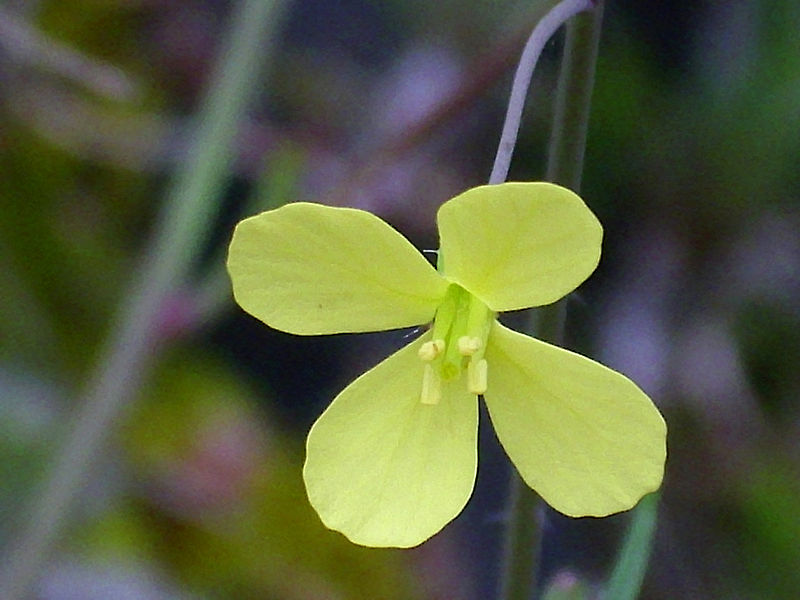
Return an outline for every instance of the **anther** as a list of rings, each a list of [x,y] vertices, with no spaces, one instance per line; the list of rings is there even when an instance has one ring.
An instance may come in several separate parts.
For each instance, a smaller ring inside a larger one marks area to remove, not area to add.
[[[472,336],[461,336],[458,340],[458,347],[459,353],[463,356],[471,356],[480,349],[482,344],[480,338]]]
[[[442,354],[445,349],[445,343],[443,339],[436,339],[423,343],[418,350],[418,355],[421,360],[428,362],[432,361]]]
[[[479,360],[470,360],[467,369],[467,386],[469,392],[477,394],[484,394],[487,388],[488,370],[488,365],[486,360],[482,358]]]

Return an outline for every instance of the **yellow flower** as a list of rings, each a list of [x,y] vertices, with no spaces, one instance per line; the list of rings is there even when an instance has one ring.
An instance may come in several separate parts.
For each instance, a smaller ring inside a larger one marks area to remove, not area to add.
[[[603,516],[631,508],[644,495],[660,487],[666,454],[664,420],[648,397],[628,378],[587,358],[508,329],[495,319],[500,312],[550,304],[572,291],[590,275],[598,263],[603,228],[579,196],[566,189],[549,183],[509,183],[473,188],[444,203],[439,210],[440,256],[438,272],[405,238],[378,217],[360,210],[297,202],[241,221],[235,231],[227,260],[235,297],[242,308],[273,328],[303,336],[392,329],[434,322],[427,332],[355,380],[336,397],[310,430],[303,474],[310,501],[326,525],[362,545],[410,547],[425,541],[460,513],[472,493],[477,467],[478,395],[483,395],[499,440],[526,483],[556,510],[571,516]]]

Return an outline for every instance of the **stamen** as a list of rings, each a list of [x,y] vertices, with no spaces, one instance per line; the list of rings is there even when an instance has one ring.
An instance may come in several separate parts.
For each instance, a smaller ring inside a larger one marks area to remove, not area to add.
[[[421,395],[420,400],[422,404],[431,405],[437,404],[441,399],[441,380],[437,371],[429,364],[425,364],[424,369]]]
[[[423,404],[437,404],[442,399],[442,382],[453,382],[464,374],[467,380],[466,386],[470,393],[483,394],[487,387],[487,363],[484,357],[494,314],[481,300],[458,285],[453,283],[449,286],[445,296],[437,309],[428,341],[419,346],[418,355],[425,365],[420,399]]]
[[[488,378],[488,365],[486,360],[482,358],[479,360],[470,360],[467,369],[467,387],[469,392],[477,394],[484,394],[487,388]]]
[[[459,353],[463,356],[471,356],[481,348],[482,343],[480,338],[472,336],[461,336],[458,340],[458,347]]]
[[[436,339],[425,342],[421,345],[418,351],[418,355],[421,360],[428,362],[435,360],[445,349],[445,343],[443,339]]]

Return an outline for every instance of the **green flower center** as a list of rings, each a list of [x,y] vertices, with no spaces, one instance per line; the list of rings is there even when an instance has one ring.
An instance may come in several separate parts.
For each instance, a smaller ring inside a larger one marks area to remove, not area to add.
[[[465,369],[467,374],[466,380],[467,391],[480,395],[486,391],[488,368],[484,355],[489,332],[495,315],[482,301],[457,284],[451,284],[434,317],[431,340],[424,343],[419,350],[419,357],[425,363],[420,401],[425,404],[437,404],[441,398],[441,382],[457,379]]]

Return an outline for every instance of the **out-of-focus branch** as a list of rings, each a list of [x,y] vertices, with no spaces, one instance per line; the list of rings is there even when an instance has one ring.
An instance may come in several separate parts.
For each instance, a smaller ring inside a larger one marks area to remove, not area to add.
[[[20,534],[9,547],[0,567],[0,599],[20,600],[28,596],[32,584],[42,569],[78,498],[96,460],[103,455],[108,439],[125,417],[125,410],[135,398],[138,385],[154,357],[157,346],[157,324],[166,303],[178,284],[184,280],[206,238],[232,158],[232,144],[243,113],[255,89],[262,66],[269,58],[285,2],[278,0],[246,0],[238,4],[211,80],[211,85],[197,116],[198,124],[186,161],[177,169],[152,239],[133,278],[108,339],[100,353],[98,362],[85,387],[70,428],[40,491],[33,499]]]
[[[557,2],[552,1],[540,2],[523,16],[515,16],[513,30],[503,35],[498,35],[499,42],[472,64],[466,71],[470,76],[462,85],[415,124],[377,148],[369,149],[369,156],[355,156],[352,161],[353,168],[344,182],[333,191],[329,200],[336,204],[353,195],[353,190],[357,189],[375,173],[393,160],[428,140],[440,129],[470,107],[506,74],[518,58],[520,48],[528,38],[532,29],[551,9]]]
[[[0,45],[17,63],[36,66],[59,75],[77,83],[97,94],[115,100],[122,101],[135,99],[139,91],[137,84],[126,74],[118,68],[88,56],[64,44],[51,39],[22,18],[5,8],[0,7]]]
[[[67,90],[29,83],[24,87],[6,91],[10,106],[18,118],[53,143],[84,158],[139,171],[161,171],[182,163],[186,139],[191,136],[188,125],[173,117],[154,113],[118,114],[106,107],[99,106]],[[517,59],[519,51],[533,27],[555,2],[539,3],[522,15],[515,15],[509,30],[494,37],[495,42],[465,70],[467,74],[459,87],[412,126],[363,153],[350,157],[349,166],[343,180],[329,192],[327,201],[336,204],[352,197],[352,193],[388,164],[423,144],[468,109],[507,73]],[[243,125],[236,153],[240,158],[234,168],[238,174],[255,179],[263,162],[263,154],[273,148],[283,147],[287,134],[275,131],[267,122],[252,120]],[[5,13],[0,8],[0,22]]]

